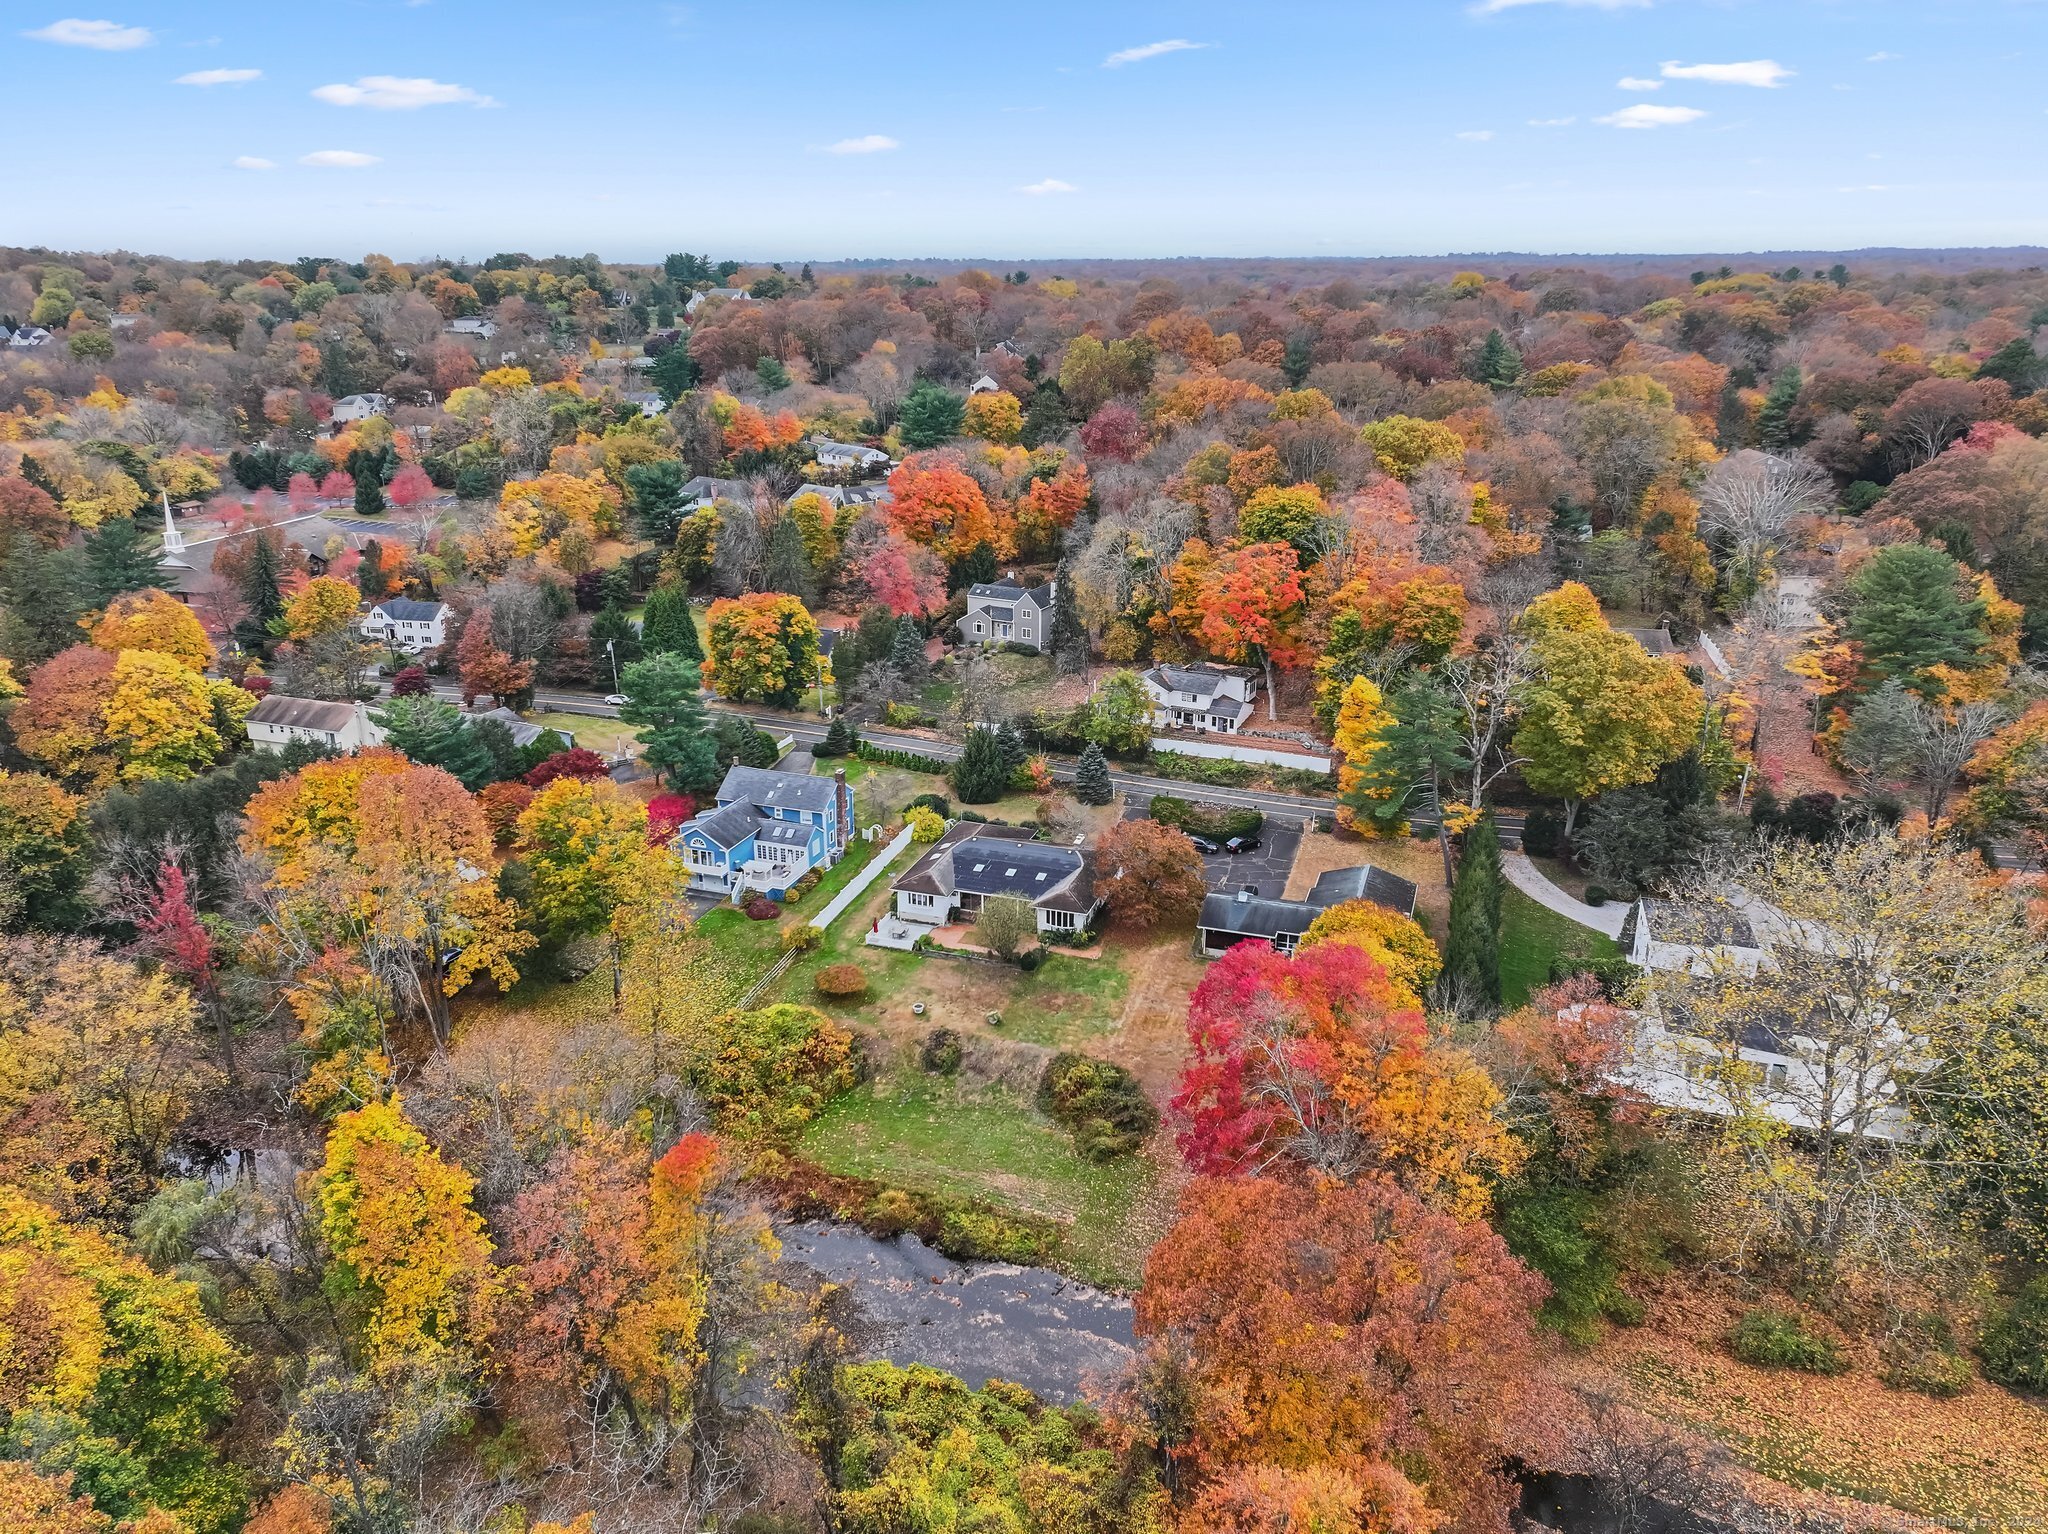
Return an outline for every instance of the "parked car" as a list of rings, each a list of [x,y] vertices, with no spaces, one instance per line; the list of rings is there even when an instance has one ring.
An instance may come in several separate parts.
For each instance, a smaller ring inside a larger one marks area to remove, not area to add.
[[[616,707],[625,705],[628,701],[627,696],[617,693],[604,696],[603,700],[606,705]]]
[[[1231,838],[1225,842],[1223,850],[1227,853],[1233,855],[1259,850],[1261,843],[1257,836],[1240,836]]]
[[[1189,839],[1197,851],[1205,855],[1214,854],[1222,850],[1217,843],[1205,837],[1188,833]]]

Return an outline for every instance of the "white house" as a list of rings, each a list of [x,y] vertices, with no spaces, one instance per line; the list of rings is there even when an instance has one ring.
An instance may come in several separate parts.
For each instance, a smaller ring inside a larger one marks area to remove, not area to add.
[[[981,646],[1015,643],[1042,649],[1049,643],[1052,610],[1057,584],[1052,582],[1033,588],[1025,588],[1012,573],[997,583],[978,583],[969,588],[967,610],[956,623],[962,643]]]
[[[991,375],[984,373],[975,379],[968,391],[970,396],[986,393],[1000,392],[1001,385]]]
[[[360,624],[363,636],[407,654],[417,654],[442,645],[446,639],[446,626],[451,610],[447,604],[404,598],[390,598],[373,605]]]
[[[1155,726],[1205,732],[1237,733],[1251,717],[1262,682],[1258,672],[1248,668],[1204,662],[1185,666],[1160,663],[1140,674],[1153,706],[1152,721]]]
[[[666,413],[668,406],[662,395],[651,391],[632,391],[622,395],[623,401],[636,407],[644,418],[657,418]]]
[[[831,868],[843,855],[853,832],[853,796],[842,769],[830,778],[734,765],[716,793],[716,807],[679,826],[672,842],[690,871],[692,889],[737,897],[752,889],[778,899],[811,868]]]
[[[977,914],[991,896],[1013,895],[1031,903],[1040,933],[1069,933],[1092,929],[1103,902],[1095,891],[1089,856],[1079,849],[1034,841],[1029,829],[959,821],[892,886],[895,915],[905,922],[932,929]]]
[[[51,339],[51,333],[45,328],[34,325],[24,325],[8,336],[7,343],[12,348],[31,348],[46,345]]]
[[[817,463],[821,469],[864,471],[889,465],[890,459],[886,453],[878,449],[860,444],[845,443],[822,437],[813,437],[810,442]]]
[[[743,289],[727,287],[717,287],[707,290],[693,293],[685,303],[683,309],[685,316],[693,317],[707,300],[716,299],[732,302],[753,302],[752,296]]]
[[[338,425],[358,422],[388,413],[392,403],[390,397],[381,393],[365,393],[346,396],[335,402],[331,414],[331,421]]]
[[[1614,1076],[1617,1084],[1663,1108],[1721,1118],[1757,1111],[1800,1130],[1814,1130],[1832,1118],[1836,1130],[1892,1141],[1911,1139],[1916,1131],[1888,1073],[1902,1059],[1916,1075],[1936,1062],[1918,1058],[1905,1034],[1890,1029],[1891,1045],[1858,1082],[1853,1056],[1803,1032],[1797,1006],[1752,1023],[1731,1041],[1688,1027],[1682,984],[1659,988],[1657,975],[1753,975],[1772,965],[1772,943],[1794,942],[1825,956],[1827,939],[1796,929],[1777,912],[1736,889],[1724,909],[1647,899],[1637,902],[1625,920],[1619,939],[1630,961],[1645,971],[1648,992],[1628,1060]],[[1880,1103],[1866,1118],[1861,1104]]]
[[[308,740],[344,753],[382,743],[385,734],[370,718],[362,703],[314,700],[274,694],[261,700],[245,719],[246,733],[256,749],[278,753],[293,741]]]
[[[747,481],[700,475],[691,478],[682,485],[680,492],[684,506],[693,510],[708,507],[721,499],[748,505],[752,504],[752,491]]]
[[[466,339],[487,340],[495,336],[498,328],[493,320],[481,317],[463,317],[451,320],[444,330],[445,334]]]

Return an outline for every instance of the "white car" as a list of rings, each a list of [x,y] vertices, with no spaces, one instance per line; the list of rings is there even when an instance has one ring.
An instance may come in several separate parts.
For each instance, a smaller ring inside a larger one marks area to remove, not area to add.
[[[625,705],[628,701],[627,696],[617,693],[604,696],[603,700],[606,705],[616,707]]]

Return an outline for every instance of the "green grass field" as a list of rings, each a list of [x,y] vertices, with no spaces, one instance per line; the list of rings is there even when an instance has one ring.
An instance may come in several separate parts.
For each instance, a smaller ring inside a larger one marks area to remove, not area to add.
[[[1531,992],[1549,982],[1552,960],[1561,954],[1576,953],[1597,958],[1620,957],[1620,948],[1614,941],[1545,908],[1515,888],[1508,887],[1503,897],[1500,967],[1503,1004],[1512,1007],[1524,1004]]]
[[[1145,1254],[1157,1236],[1153,1167],[1141,1156],[1098,1165],[1075,1155],[1070,1137],[1029,1105],[1001,1091],[968,1092],[924,1078],[881,1081],[836,1100],[810,1127],[802,1143],[802,1153],[833,1172],[864,1177],[911,1189],[980,1198],[1020,1211],[1055,1218],[1067,1227],[1066,1258],[1076,1271],[1096,1282],[1122,1287],[1136,1285]]]

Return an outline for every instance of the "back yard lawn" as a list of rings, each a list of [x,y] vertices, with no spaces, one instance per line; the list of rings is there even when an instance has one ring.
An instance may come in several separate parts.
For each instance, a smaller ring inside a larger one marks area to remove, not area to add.
[[[1622,951],[1614,941],[1540,905],[1511,886],[1504,891],[1500,945],[1500,973],[1503,1004],[1512,1007],[1525,1003],[1532,991],[1549,983],[1552,960],[1565,953],[1597,958],[1618,958]]]
[[[1138,1283],[1144,1256],[1171,1218],[1170,1202],[1157,1189],[1154,1164],[1141,1155],[1099,1165],[1076,1156],[1070,1136],[1021,1099],[1000,1088],[977,1089],[908,1076],[883,1079],[838,1099],[812,1124],[801,1145],[802,1154],[835,1173],[865,1177],[908,1189],[983,1198],[1012,1209],[1059,1220],[1067,1229],[1065,1257],[1077,1272],[1094,1281],[1126,1289]]]

